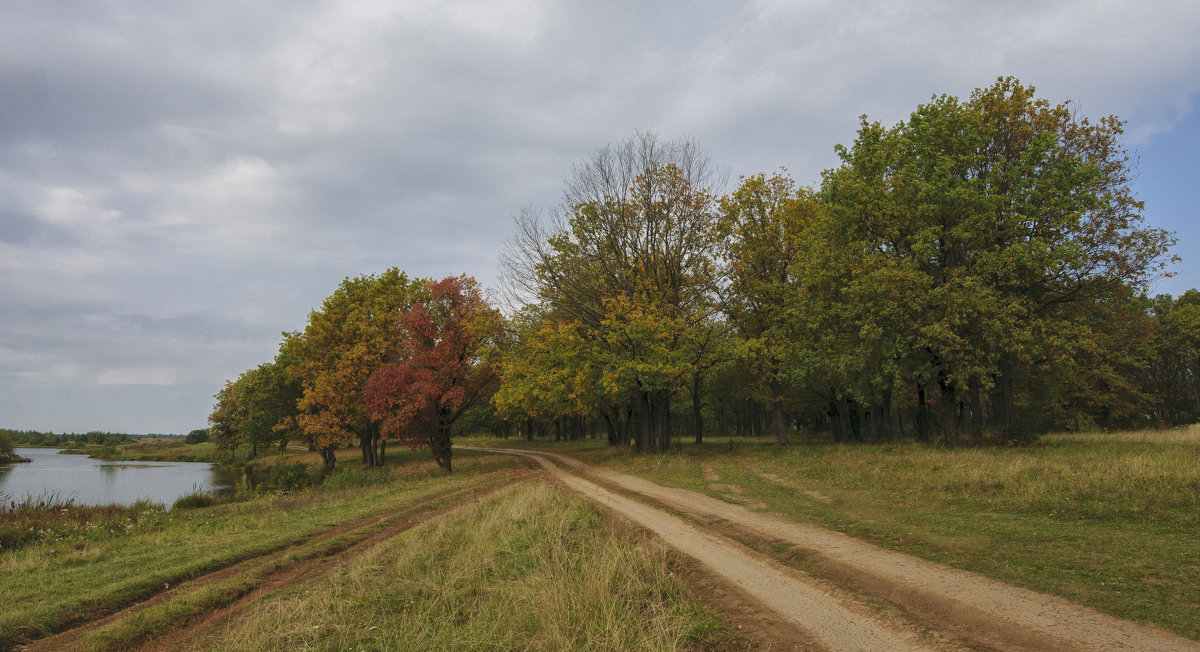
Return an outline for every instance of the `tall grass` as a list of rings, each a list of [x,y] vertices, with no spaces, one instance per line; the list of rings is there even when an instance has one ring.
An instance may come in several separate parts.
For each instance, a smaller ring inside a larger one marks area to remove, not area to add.
[[[630,532],[621,530],[580,499],[563,497],[553,488],[541,482],[518,485],[487,501],[430,522],[373,549],[329,581],[306,587],[262,604],[225,634],[216,649],[243,650],[344,649],[391,649],[674,650],[719,638],[722,625],[713,615],[701,608],[673,577],[671,559],[661,547],[629,543]]]
[[[683,487],[815,523],[932,560],[1066,598],[1126,618],[1151,622],[1196,639],[1200,634],[1200,545],[1200,438],[1193,429],[1128,433],[1048,436],[1035,445],[1009,448],[942,449],[909,442],[878,445],[806,443],[781,448],[772,444],[744,442],[683,447],[683,453],[664,456],[640,455],[598,449],[581,455],[671,486]]]
[[[139,501],[128,507],[113,504],[96,506],[76,504],[73,496],[63,497],[60,492],[52,491],[18,500],[0,493],[0,552],[9,552],[40,543],[53,543],[63,541],[76,541],[81,544],[106,538],[158,522],[163,510],[162,504],[145,500]]]

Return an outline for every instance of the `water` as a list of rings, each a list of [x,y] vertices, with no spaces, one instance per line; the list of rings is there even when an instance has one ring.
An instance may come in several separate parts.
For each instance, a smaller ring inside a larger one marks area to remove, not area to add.
[[[29,495],[36,498],[55,491],[60,499],[73,498],[76,504],[100,505],[113,503],[127,505],[144,498],[171,506],[176,499],[198,489],[220,493],[230,490],[236,483],[237,475],[215,464],[187,462],[153,462],[103,461],[76,454],[58,454],[58,449],[36,448],[16,448],[16,454],[31,459],[32,463],[0,464],[0,493],[19,501]]]

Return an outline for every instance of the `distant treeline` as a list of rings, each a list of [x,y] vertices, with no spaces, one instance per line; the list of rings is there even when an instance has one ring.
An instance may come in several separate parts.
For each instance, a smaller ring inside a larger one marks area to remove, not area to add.
[[[93,444],[94,445],[116,445],[141,436],[101,431],[91,431],[83,434],[71,433],[56,434],[52,432],[43,432],[32,430],[17,430],[0,428],[0,437],[6,438],[15,446],[60,446]]]

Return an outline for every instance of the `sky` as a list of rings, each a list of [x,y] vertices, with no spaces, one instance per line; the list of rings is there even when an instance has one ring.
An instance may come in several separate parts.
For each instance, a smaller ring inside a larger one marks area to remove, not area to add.
[[[223,381],[274,357],[282,332],[296,330],[343,279],[397,267],[416,277],[470,274],[486,286],[498,285],[499,251],[521,209],[554,207],[573,165],[642,129],[667,140],[692,137],[735,184],[737,177],[784,167],[802,185],[817,184],[822,170],[836,166],[835,145],[852,143],[860,114],[893,125],[936,94],[964,97],[1002,76],[1013,75],[1053,102],[1068,101],[1092,120],[1112,113],[1127,121],[1124,143],[1139,162],[1135,186],[1148,224],[1175,232],[1180,263],[1150,291],[1177,295],[1200,283],[1200,226],[1189,199],[1200,173],[1200,4],[1190,0],[821,1],[684,2],[507,0],[378,2],[291,0],[226,3],[156,0],[7,0],[0,23],[0,427],[71,432],[185,433],[204,426]]]

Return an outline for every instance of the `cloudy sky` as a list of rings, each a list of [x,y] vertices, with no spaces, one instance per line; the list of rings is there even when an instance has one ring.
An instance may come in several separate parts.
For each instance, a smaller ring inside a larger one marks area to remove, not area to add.
[[[62,431],[183,432],[203,426],[222,381],[274,356],[281,331],[297,329],[343,278],[398,267],[420,277],[467,273],[495,286],[498,250],[522,207],[554,205],[571,166],[599,147],[643,130],[694,138],[731,177],[784,167],[806,185],[835,163],[834,144],[852,142],[859,114],[893,124],[935,94],[965,95],[1003,75],[1015,75],[1052,101],[1072,100],[1087,117],[1117,114],[1128,121],[1126,145],[1141,158],[1137,187],[1150,224],[1177,231],[1183,263],[1153,291],[1177,294],[1200,283],[1200,230],[1189,201],[1200,172],[1195,156],[1200,141],[1200,5],[1189,0],[1124,2],[1097,0],[664,2],[441,1],[271,1],[219,3],[148,0],[8,0],[0,24],[0,427]]]

